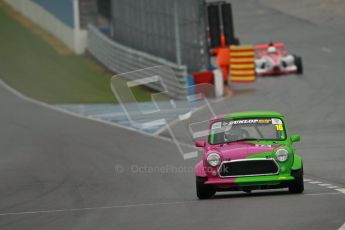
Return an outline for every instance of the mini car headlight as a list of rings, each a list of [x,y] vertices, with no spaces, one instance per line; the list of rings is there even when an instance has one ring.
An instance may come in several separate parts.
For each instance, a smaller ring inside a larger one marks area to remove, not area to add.
[[[288,158],[289,152],[285,149],[280,149],[276,151],[275,155],[278,161],[280,162],[284,162],[288,160]]]
[[[207,157],[207,161],[210,166],[214,167],[219,165],[221,161],[220,159],[220,155],[217,153],[210,153]]]

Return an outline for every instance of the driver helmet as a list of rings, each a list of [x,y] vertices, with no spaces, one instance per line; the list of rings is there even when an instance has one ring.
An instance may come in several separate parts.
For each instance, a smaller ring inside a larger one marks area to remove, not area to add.
[[[276,52],[276,48],[274,46],[270,46],[267,51],[269,52],[267,53],[275,53]]]

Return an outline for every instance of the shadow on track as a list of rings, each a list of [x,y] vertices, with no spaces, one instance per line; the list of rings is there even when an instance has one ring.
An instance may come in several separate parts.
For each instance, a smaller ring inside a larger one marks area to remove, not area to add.
[[[288,195],[293,195],[288,192],[289,191],[282,190],[278,190],[280,191],[275,191],[253,192],[248,193],[242,192],[244,193],[239,193],[231,194],[233,193],[215,195],[212,199],[220,199],[237,198],[241,198],[254,197],[271,196]]]

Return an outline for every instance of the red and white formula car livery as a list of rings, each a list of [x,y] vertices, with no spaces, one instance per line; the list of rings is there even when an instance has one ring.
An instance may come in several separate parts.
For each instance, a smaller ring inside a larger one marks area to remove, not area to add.
[[[270,43],[261,45],[255,45],[256,52],[255,65],[257,75],[278,75],[294,73],[298,74],[302,74],[303,72],[302,58],[296,55],[289,54],[285,49],[285,43],[274,43]]]

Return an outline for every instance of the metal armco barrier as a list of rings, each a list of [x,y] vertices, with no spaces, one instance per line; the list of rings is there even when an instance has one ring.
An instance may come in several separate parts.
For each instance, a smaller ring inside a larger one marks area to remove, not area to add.
[[[175,76],[163,70],[167,68],[157,68],[159,72],[154,72],[153,74],[159,75],[168,90],[167,94],[172,97],[180,99],[185,99],[188,94],[187,79],[187,67],[183,65],[179,65],[143,52],[138,51],[120,44],[110,39],[99,31],[94,25],[88,25],[88,41],[87,48],[90,53],[110,70],[115,73],[120,74],[142,69],[155,66],[162,66],[169,67],[175,74]],[[158,91],[162,92],[164,89],[161,84],[157,84],[157,82],[149,83],[146,86]],[[123,76],[130,76],[130,80],[136,80],[135,74],[129,74]]]
[[[249,83],[254,82],[256,81],[255,66],[255,53],[254,46],[230,46],[230,78],[231,82],[240,83]]]

